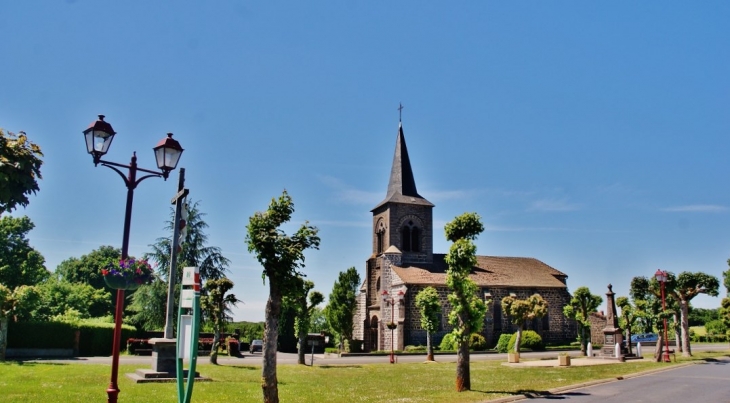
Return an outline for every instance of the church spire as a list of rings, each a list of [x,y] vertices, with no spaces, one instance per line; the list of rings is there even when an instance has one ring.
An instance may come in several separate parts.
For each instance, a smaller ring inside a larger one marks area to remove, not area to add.
[[[388,202],[392,202],[433,206],[434,205],[418,194],[415,181],[412,170],[401,121],[399,127],[396,144],[386,198],[374,208],[377,208]],[[399,109],[402,109],[402,104]]]

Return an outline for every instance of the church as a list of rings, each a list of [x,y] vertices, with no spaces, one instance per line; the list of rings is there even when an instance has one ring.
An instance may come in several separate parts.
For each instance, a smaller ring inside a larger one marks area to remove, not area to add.
[[[357,307],[354,317],[353,339],[362,341],[364,351],[389,350],[393,339],[393,349],[402,351],[407,345],[426,345],[426,332],[420,327],[420,313],[415,304],[416,295],[424,288],[432,285],[438,291],[442,308],[439,329],[432,336],[432,343],[437,347],[445,334],[453,330],[448,321],[448,313],[451,308],[447,300],[446,271],[445,254],[433,253],[433,204],[418,193],[411,165],[401,122],[398,131],[387,193],[384,199],[372,209],[372,254],[366,262],[365,278],[357,296]],[[538,332],[545,342],[558,342],[576,339],[576,324],[563,315],[563,307],[568,304],[571,297],[566,284],[566,274],[534,258],[518,257],[477,256],[477,265],[469,276],[479,287],[480,297],[490,301],[481,333],[490,346],[494,346],[502,333],[514,333],[516,329],[501,311],[501,299],[510,295],[523,299],[537,292],[548,302],[548,314],[544,317],[526,324],[525,328]]]

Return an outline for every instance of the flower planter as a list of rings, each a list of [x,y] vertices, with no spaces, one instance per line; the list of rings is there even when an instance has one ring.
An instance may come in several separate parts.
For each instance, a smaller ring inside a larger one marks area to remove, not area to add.
[[[509,353],[508,354],[508,363],[519,363],[519,353],[511,352]]]
[[[558,358],[559,362],[559,366],[570,366],[571,364],[571,357],[567,355],[559,355]]]
[[[398,325],[395,323],[387,323],[386,326],[388,329],[392,330],[396,329]]]
[[[103,277],[106,285],[113,289],[130,290],[136,290],[141,284],[137,282],[134,278],[127,278],[120,276],[108,275]]]

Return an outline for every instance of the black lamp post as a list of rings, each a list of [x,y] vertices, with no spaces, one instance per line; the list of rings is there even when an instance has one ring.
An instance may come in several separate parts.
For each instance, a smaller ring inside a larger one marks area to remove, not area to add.
[[[659,282],[661,287],[661,291],[662,305],[663,311],[666,311],[665,292],[665,284],[667,280],[667,272],[662,270],[658,269],[655,274],[655,279]],[[670,362],[669,350],[668,346],[667,325],[667,321],[666,317],[663,318],[664,334],[664,341],[665,347],[663,353],[663,362]]]
[[[394,331],[397,327],[397,323],[394,322],[394,314],[395,304],[400,302],[404,299],[404,294],[402,290],[399,291],[396,296],[390,296],[386,289],[382,293],[382,298],[384,305],[391,305],[391,321],[386,325],[391,331],[391,344],[390,363],[392,364],[395,362],[394,357]]]
[[[92,155],[95,166],[100,163],[118,173],[122,178],[128,190],[126,204],[121,257],[124,261],[128,257],[129,237],[134,190],[139,183],[145,179],[153,177],[161,177],[166,180],[170,172],[175,169],[183,150],[179,143],[173,139],[171,132],[153,148],[159,171],[149,170],[137,167],[136,151],[134,152],[129,165],[122,164],[106,161],[101,159],[107,152],[116,133],[108,122],[104,121],[104,115],[99,115],[99,119],[91,124],[87,129],[83,131],[88,153]],[[118,376],[119,350],[121,339],[121,332],[124,298],[124,290],[118,288],[116,298],[115,321],[112,356],[112,369],[110,383],[107,389],[108,403],[116,403],[119,391],[117,383]],[[148,174],[137,178],[137,171]],[[127,175],[118,168],[127,169]]]

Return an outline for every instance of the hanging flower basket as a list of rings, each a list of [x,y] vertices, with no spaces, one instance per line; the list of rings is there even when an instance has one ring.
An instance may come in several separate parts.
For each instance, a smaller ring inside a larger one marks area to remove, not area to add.
[[[101,270],[105,282],[111,289],[134,290],[138,288],[142,285],[151,283],[154,277],[152,268],[148,262],[142,259],[138,260],[132,258],[128,258],[111,263]]]
[[[397,323],[391,322],[390,322],[386,324],[387,328],[393,330],[397,328]]]

